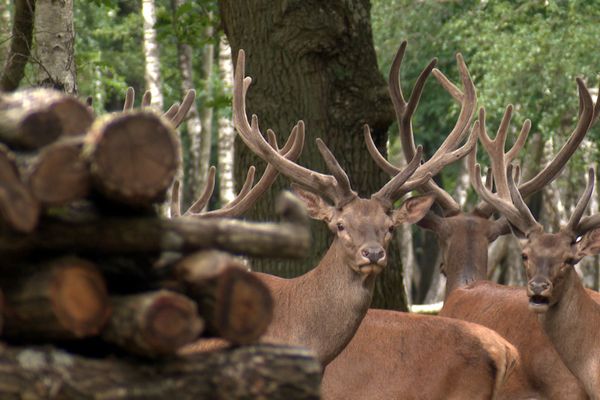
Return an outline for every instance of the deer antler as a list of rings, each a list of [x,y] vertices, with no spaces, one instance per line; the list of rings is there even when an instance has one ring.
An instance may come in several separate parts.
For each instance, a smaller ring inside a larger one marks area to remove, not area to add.
[[[195,90],[192,89],[187,91],[181,103],[182,104],[175,103],[162,115],[173,123],[176,128],[182,123],[194,102],[195,98]],[[125,95],[125,99],[123,107],[123,111],[127,111],[133,109],[135,95],[135,91],[133,87],[128,87]],[[146,91],[143,96],[141,106],[143,109],[151,105],[151,91]]]
[[[214,190],[215,167],[210,167],[208,179],[202,194],[183,215],[203,218],[214,217],[233,217],[241,215],[247,211],[273,183],[278,175],[277,170],[269,164],[266,168],[261,178],[257,184],[253,186],[255,171],[255,167],[251,166],[248,171],[246,179],[244,184],[237,196],[230,202],[219,209],[207,211],[202,211],[208,202]],[[287,159],[296,160],[302,151],[303,143],[299,140],[299,136],[296,132],[291,134],[283,148],[280,151],[277,146],[275,135],[272,131],[268,131],[269,144]],[[176,217],[180,216],[179,181],[176,181],[172,193],[172,215]]]
[[[445,89],[461,104],[461,111],[454,127],[445,140],[432,157],[415,172],[413,179],[420,179],[424,173],[428,173],[434,176],[446,165],[462,158],[469,153],[476,143],[476,135],[471,134],[463,147],[457,148],[469,126],[471,120],[474,114],[476,103],[476,92],[465,63],[461,55],[457,53],[457,60],[462,82],[465,89],[464,93],[452,83],[438,70],[434,68],[437,60],[433,59],[420,74],[407,103],[404,98],[399,78],[401,66],[407,43],[403,41],[400,46],[393,61],[389,76],[389,90],[398,121],[403,151],[407,160],[413,158],[416,152],[412,124],[412,118],[419,101],[427,78],[432,72]],[[428,180],[421,186],[421,191],[431,191],[435,193],[437,202],[450,214],[458,212],[460,207],[453,198],[432,180]],[[390,163],[379,153],[372,140],[369,130],[366,126],[364,135],[370,154],[378,165],[391,176],[398,173],[399,169]]]
[[[245,96],[248,88],[251,83],[251,78],[245,76],[245,51],[239,50],[236,68],[234,76],[233,107],[234,124],[241,138],[252,151],[294,182],[317,193],[322,193],[340,207],[349,202],[356,197],[356,193],[351,190],[347,176],[323,142],[317,141],[319,149],[333,175],[321,174],[303,167],[283,157],[266,142],[258,126],[258,119],[256,115],[251,116],[253,122],[249,123],[246,114]],[[300,141],[304,142],[304,121],[299,121],[294,127],[292,132],[296,132]]]
[[[597,122],[600,108],[599,102],[593,103],[591,96],[582,79],[577,78],[579,101],[579,117],[577,125],[566,142],[555,156],[538,174],[528,181],[517,185],[520,196],[524,198],[538,191],[544,186],[556,178],[592,126]],[[502,121],[496,139],[492,142],[485,131],[485,111],[480,109],[480,138],[486,147],[492,148],[492,143],[496,145],[492,151],[497,154],[494,158],[488,149],[492,163],[492,170],[497,170],[494,174],[494,179],[499,196],[507,201],[511,201],[511,196],[507,194],[507,178],[503,170],[516,156],[522,147],[530,127],[530,121],[526,120],[516,141],[512,148],[504,155],[504,151],[504,143],[506,136],[506,132],[502,132],[508,123],[513,106],[509,106]],[[484,216],[489,216],[496,207],[479,193],[483,200],[476,208],[476,212]],[[469,170],[473,186],[478,179],[474,169],[475,163],[475,153],[469,155]],[[501,140],[497,140],[502,136],[504,136]]]
[[[315,141],[331,175],[322,174],[303,167],[283,157],[271,148],[264,139],[259,129],[257,116],[253,114],[251,124],[247,120],[245,105],[245,96],[248,88],[251,83],[251,78],[245,76],[245,51],[239,50],[234,80],[233,112],[235,125],[242,139],[251,150],[295,183],[309,190],[326,196],[339,208],[357,198],[357,194],[352,190],[347,174],[341,167],[331,152],[320,138]],[[397,173],[387,184],[371,197],[380,201],[387,207],[392,207],[394,202],[407,192],[431,178],[430,168],[421,168],[420,163],[421,151],[416,151],[416,155],[406,169]],[[297,132],[300,139],[304,140],[304,122],[300,120],[291,132]],[[418,177],[409,182],[408,180],[415,173],[419,173]]]

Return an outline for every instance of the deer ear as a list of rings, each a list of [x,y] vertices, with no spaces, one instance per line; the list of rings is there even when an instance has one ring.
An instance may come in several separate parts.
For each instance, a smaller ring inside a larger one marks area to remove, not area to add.
[[[302,201],[306,208],[308,216],[314,219],[329,222],[332,218],[333,207],[326,202],[323,198],[313,193],[300,188],[296,185],[292,185],[293,193]]]
[[[405,200],[400,208],[394,212],[393,219],[395,224],[406,223],[413,224],[419,221],[427,214],[435,199],[434,195],[426,195],[420,196],[411,197]]]
[[[589,231],[583,235],[581,239],[577,244],[576,258],[579,260],[586,256],[591,255],[595,255],[600,254],[600,228],[599,228]]]

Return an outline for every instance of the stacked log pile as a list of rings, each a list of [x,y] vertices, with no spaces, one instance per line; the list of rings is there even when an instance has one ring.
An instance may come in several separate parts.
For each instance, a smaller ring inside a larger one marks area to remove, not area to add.
[[[163,398],[170,395],[178,399],[197,398],[223,399],[250,398],[318,399],[320,368],[311,355],[303,349],[257,344],[271,321],[273,302],[269,291],[235,256],[240,254],[269,257],[302,257],[306,252],[310,237],[299,206],[291,197],[281,197],[285,216],[280,223],[253,223],[221,218],[161,217],[158,210],[173,182],[181,158],[174,122],[183,118],[176,108],[162,115],[151,111],[129,110],[96,118],[86,105],[71,97],[44,89],[0,95],[0,277],[2,320],[0,356],[0,398]],[[183,356],[179,349],[203,337],[219,337],[233,346],[216,351]]]

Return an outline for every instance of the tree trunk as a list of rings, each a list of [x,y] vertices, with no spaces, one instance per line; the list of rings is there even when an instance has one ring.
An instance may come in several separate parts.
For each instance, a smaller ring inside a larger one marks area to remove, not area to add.
[[[211,159],[212,137],[212,128],[213,108],[206,105],[206,100],[212,98],[213,86],[212,81],[213,77],[214,49],[213,43],[209,41],[205,45],[203,50],[202,65],[204,84],[204,90],[203,97],[205,101],[200,113],[201,125],[201,130],[199,156],[197,160],[197,170],[194,172],[199,176],[198,191],[202,190],[206,183]],[[205,36],[208,38],[212,37],[214,30],[210,21],[205,30]],[[212,19],[212,12],[208,17]]]
[[[180,199],[183,199],[183,204],[188,205],[200,196],[204,186],[202,178],[199,172],[199,162],[201,162],[199,151],[202,128],[201,124],[200,117],[196,103],[193,104],[188,113],[186,122],[187,134],[190,140],[188,169],[184,174],[183,167],[178,174],[178,179],[186,184],[180,186]],[[184,38],[178,37],[178,43],[177,48],[178,54],[179,68],[181,76],[181,85],[182,95],[195,88],[193,76],[193,56],[192,47],[184,41]],[[171,2],[174,16],[179,7],[186,3],[186,0],[173,0]],[[174,23],[179,22],[175,19]]]
[[[4,65],[8,54],[8,45],[11,32],[12,18],[11,12],[10,8],[11,2],[10,0],[0,0],[0,65]]]
[[[233,200],[235,196],[234,163],[234,153],[235,133],[230,113],[221,111],[218,120],[218,162],[219,188],[220,204],[226,204]],[[223,95],[228,97],[232,96],[233,76],[233,67],[231,53],[231,49],[225,35],[222,35],[219,42],[219,75],[222,83]]]
[[[35,55],[38,68],[37,73],[37,86],[51,87],[70,94],[77,94],[75,54],[75,35],[73,23],[73,0],[58,1],[48,0],[37,0],[35,15]]]
[[[18,86],[24,75],[25,66],[29,59],[31,50],[35,8],[36,0],[16,0],[14,3],[14,22],[12,26],[12,36],[10,44],[10,49],[3,64],[2,74],[0,77],[0,91],[14,91]],[[3,14],[3,20],[6,16],[6,10]],[[6,27],[11,26],[7,23]]]
[[[259,114],[262,128],[274,128],[282,142],[298,119],[306,121],[307,135],[304,151],[299,163],[317,171],[327,171],[314,143],[315,137],[322,137],[347,172],[355,190],[363,196],[369,196],[380,188],[389,178],[377,168],[365,148],[361,127],[366,123],[371,126],[375,142],[382,153],[386,153],[387,130],[394,117],[385,82],[378,70],[372,39],[370,20],[370,3],[366,0],[355,0],[344,2],[321,2],[313,0],[303,2],[271,1],[263,0],[245,4],[228,0],[220,0],[220,6],[224,27],[235,56],[240,48],[246,49],[247,58],[247,74],[253,78],[253,84],[247,96],[249,114]],[[395,244],[390,245],[390,266],[381,276],[375,289],[374,306],[399,309],[407,309],[402,280],[402,272]],[[302,274],[316,264],[330,243],[330,234],[322,222],[313,224],[313,248],[305,261],[298,263],[268,261],[253,264],[260,270],[288,277]],[[236,176],[240,177],[250,163],[264,167],[243,145],[236,149]],[[259,202],[252,213],[254,219],[267,219],[274,211],[273,195],[268,195]],[[273,192],[289,187],[289,182],[282,182],[273,186]]]
[[[164,102],[161,89],[160,65],[158,43],[156,37],[156,32],[154,27],[156,22],[156,13],[154,0],[142,0],[143,30],[143,41],[145,61],[145,78],[147,90],[150,90],[152,98],[152,105],[162,111]]]

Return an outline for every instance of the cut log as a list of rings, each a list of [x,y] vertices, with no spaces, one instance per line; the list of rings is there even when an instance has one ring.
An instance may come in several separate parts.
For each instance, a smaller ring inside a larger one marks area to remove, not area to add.
[[[132,111],[105,116],[96,121],[87,134],[84,152],[90,163],[94,183],[100,192],[111,199],[128,205],[144,207],[163,200],[174,179],[180,160],[179,143],[172,124],[155,113],[140,111]]]
[[[122,255],[129,254],[157,254],[164,251],[170,251],[186,253],[204,249],[217,249],[237,254],[243,254],[260,257],[299,258],[306,256],[310,242],[310,233],[306,223],[255,223],[235,220],[217,219],[202,220],[191,217],[183,217],[175,219],[145,218],[106,218],[80,221],[72,223],[47,219],[33,232],[27,235],[17,236],[9,232],[0,231],[0,254],[9,255],[30,254],[36,251],[47,251],[60,252],[76,250],[81,253]]]
[[[89,165],[82,156],[83,142],[82,138],[70,138],[60,140],[45,147],[37,154],[22,158],[19,166],[24,180],[29,187],[33,196],[42,204],[48,206],[57,206],[64,205],[76,200],[85,198],[90,193],[91,183],[91,177]]]
[[[107,341],[118,345],[129,352],[147,357],[156,357],[175,354],[179,348],[197,339],[204,327],[202,319],[198,316],[196,304],[191,300],[179,294],[164,290],[160,291],[127,296],[120,296],[111,298],[113,313],[108,324],[102,333],[102,337]]]
[[[84,134],[92,123],[93,116],[87,106],[74,97],[65,94],[55,90],[38,88],[0,95],[0,140],[15,148],[28,149],[36,149],[52,142],[62,136],[72,136]]]
[[[30,190],[21,180],[16,164],[14,156],[5,146],[0,144],[0,213],[6,224],[18,232],[30,232],[34,230],[37,224],[40,211],[40,205],[32,195]],[[10,232],[6,232],[7,235],[14,235]]]
[[[36,340],[58,340],[84,337],[98,334],[110,316],[110,308],[104,280],[93,264],[85,260],[73,257],[65,257],[46,264],[23,269],[17,274],[10,277],[2,276],[1,283],[5,296],[4,319],[4,329],[3,336],[19,340],[27,339]]]
[[[235,344],[247,344],[256,343],[269,326],[273,316],[273,301],[270,291],[266,285],[248,271],[244,265],[226,253],[215,251],[205,251],[189,256],[178,262],[175,268],[175,275],[183,284],[185,293],[199,304],[199,311],[207,323],[206,335],[223,338]]]
[[[319,400],[321,367],[309,351],[299,348],[265,345],[227,349],[155,363],[142,363],[114,358],[100,359],[88,359],[49,347],[37,347],[21,348],[5,347],[0,350],[0,398],[81,400],[86,399],[135,399],[158,400],[168,399],[187,400],[207,399],[216,400],[259,399],[280,400]]]

